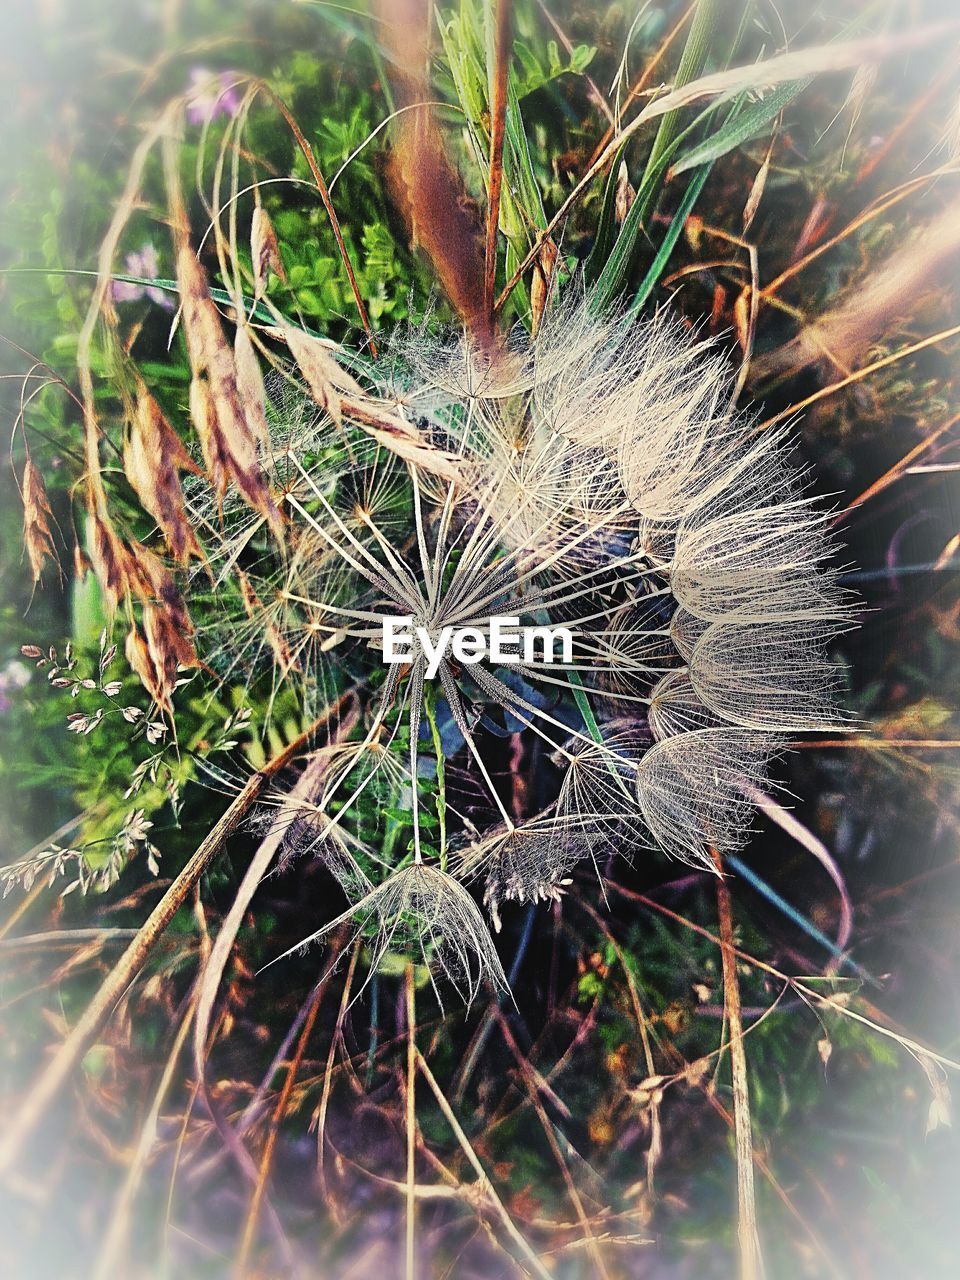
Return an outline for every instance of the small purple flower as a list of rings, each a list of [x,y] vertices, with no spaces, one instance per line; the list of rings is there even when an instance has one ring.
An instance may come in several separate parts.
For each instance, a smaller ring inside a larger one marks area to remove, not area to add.
[[[219,117],[232,118],[237,115],[242,103],[239,82],[244,78],[241,72],[233,71],[211,72],[208,68],[198,67],[191,70],[191,85],[187,92],[187,104],[186,113],[188,121],[193,124],[205,124],[213,122]]]
[[[122,281],[113,281],[111,293],[115,302],[133,302],[145,298],[168,310],[174,310],[174,302],[168,293],[159,288]],[[126,274],[155,280],[160,275],[159,260],[155,246],[148,242],[139,250],[127,254],[125,261]]]
[[[23,688],[30,681],[31,672],[27,665],[13,659],[0,673],[0,714],[6,713],[10,708],[14,699],[10,696]]]

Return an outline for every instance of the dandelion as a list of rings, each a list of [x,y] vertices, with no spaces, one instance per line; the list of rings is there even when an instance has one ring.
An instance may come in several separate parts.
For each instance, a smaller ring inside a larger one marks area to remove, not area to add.
[[[416,862],[395,873],[349,908],[345,913],[276,959],[281,960],[294,952],[303,953],[307,947],[347,920],[354,922],[358,932],[372,931],[372,972],[389,949],[419,948],[432,977],[437,969],[471,1003],[484,979],[491,980],[498,989],[507,990],[506,978],[482,916],[467,890],[455,879],[439,869]],[[442,1005],[441,991],[434,985]]]
[[[597,318],[582,300],[545,314],[535,340],[513,338],[498,356],[420,330],[396,336],[378,363],[341,370],[335,349],[291,334],[290,348],[308,383],[305,391],[287,367],[269,385],[259,460],[286,522],[282,550],[269,539],[263,513],[227,493],[221,509],[202,486],[185,483],[196,527],[205,531],[205,572],[214,574],[216,608],[196,639],[216,670],[295,683],[307,707],[348,676],[369,691],[364,735],[334,752],[291,826],[291,848],[320,856],[354,902],[342,915],[370,940],[373,966],[393,947],[415,947],[470,997],[483,975],[499,983],[503,974],[464,882],[483,881],[483,899],[497,928],[504,901],[551,901],[562,895],[577,864],[648,846],[713,871],[712,849],[734,851],[749,835],[749,795],[784,744],[799,731],[844,728],[828,642],[851,618],[828,525],[791,460],[785,431],[759,432],[751,416],[730,409],[730,377],[717,346],[692,340],[673,319]],[[557,768],[557,792],[545,810],[530,812],[503,787],[501,741],[514,732],[541,743]],[[559,657],[546,646],[497,650],[504,621],[543,639],[562,626],[570,641]],[[393,659],[394,623],[405,620],[403,662]]]

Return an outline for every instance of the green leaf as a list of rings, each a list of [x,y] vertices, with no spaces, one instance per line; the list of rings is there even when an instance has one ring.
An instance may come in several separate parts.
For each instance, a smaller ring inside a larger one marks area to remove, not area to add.
[[[706,163],[711,163],[756,135],[795,97],[810,83],[812,76],[801,80],[788,82],[772,90],[762,99],[741,112],[734,118],[728,118],[719,130],[683,154],[670,168],[670,178]]]
[[[626,145],[625,143],[617,152],[612,162],[607,178],[593,245],[584,265],[585,274],[588,281],[594,282],[599,275],[611,252],[616,234],[615,212],[618,176]]]
[[[636,314],[657,284],[682,230],[685,222],[703,188],[712,166],[708,164],[703,166],[691,180],[682,201],[673,218],[662,243],[631,305],[631,313]]]

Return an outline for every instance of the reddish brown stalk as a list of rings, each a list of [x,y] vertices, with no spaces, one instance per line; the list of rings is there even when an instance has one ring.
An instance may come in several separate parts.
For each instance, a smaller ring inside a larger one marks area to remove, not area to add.
[[[931,448],[933,444],[960,422],[960,412],[932,432],[910,450],[881,476],[847,504],[845,508],[834,517],[832,523],[837,524],[850,512],[863,504],[897,480],[916,459]]]
[[[511,36],[512,0],[496,0],[494,65],[490,106],[491,128],[488,186],[488,204],[486,228],[484,283],[484,311],[493,323],[497,238],[503,176],[503,160]]]

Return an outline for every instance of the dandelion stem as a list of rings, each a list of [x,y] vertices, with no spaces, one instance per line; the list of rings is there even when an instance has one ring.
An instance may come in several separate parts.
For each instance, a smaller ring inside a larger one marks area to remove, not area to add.
[[[413,963],[408,961],[405,974],[407,1037],[406,1122],[407,1155],[406,1186],[405,1280],[416,1280],[415,1252],[416,1208],[415,1158],[416,1150],[416,1123],[415,1092],[417,1056],[415,1036],[415,1000]]]
[[[723,875],[723,868],[718,853],[711,851],[718,872],[717,889],[718,917],[721,951],[725,1009],[729,1025],[729,1043],[733,1092],[734,1128],[736,1149],[738,1200],[738,1234],[741,1280],[757,1280],[762,1274],[762,1261],[757,1227],[754,1176],[754,1159],[749,1094],[740,995],[736,967],[737,962],[731,896]]]

